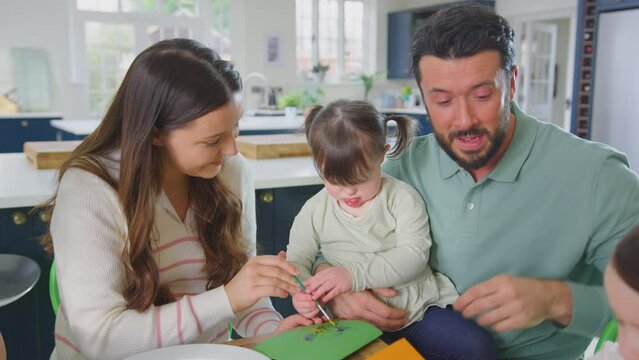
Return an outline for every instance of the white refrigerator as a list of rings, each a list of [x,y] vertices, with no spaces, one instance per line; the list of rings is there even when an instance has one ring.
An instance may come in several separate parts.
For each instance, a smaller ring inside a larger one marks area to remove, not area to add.
[[[591,127],[591,140],[608,144],[624,153],[628,156],[631,167],[635,172],[639,172],[639,9],[630,9],[603,13],[599,14],[596,50]]]

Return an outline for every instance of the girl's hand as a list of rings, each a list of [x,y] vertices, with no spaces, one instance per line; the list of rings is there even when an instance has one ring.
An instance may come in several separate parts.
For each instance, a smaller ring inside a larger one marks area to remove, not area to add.
[[[285,252],[281,252],[276,256],[269,255],[252,257],[233,278],[224,287],[234,312],[238,312],[246,309],[253,305],[262,297],[278,297],[283,298],[287,297],[289,293],[295,293],[301,290],[295,281],[292,275],[297,275],[298,272],[294,265],[285,260]]]
[[[322,302],[328,302],[338,295],[350,292],[353,286],[351,274],[345,267],[329,267],[318,272],[304,283],[308,292],[312,294],[313,299],[318,299],[322,296]]]
[[[322,323],[322,320],[318,318],[312,319],[307,318],[299,314],[295,314],[283,319],[279,324],[274,333],[279,333],[301,326],[306,326],[314,324]]]
[[[313,318],[317,316],[319,312],[319,310],[317,306],[313,300],[310,294],[299,292],[292,295],[292,302],[294,307],[299,314],[307,318]]]

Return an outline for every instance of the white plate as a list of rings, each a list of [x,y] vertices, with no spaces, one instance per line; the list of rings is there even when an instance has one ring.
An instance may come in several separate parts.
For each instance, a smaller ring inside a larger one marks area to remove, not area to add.
[[[124,360],[161,360],[163,359],[188,360],[269,360],[269,358],[258,352],[245,348],[236,346],[217,344],[189,344],[162,348],[142,353],[127,358]]]

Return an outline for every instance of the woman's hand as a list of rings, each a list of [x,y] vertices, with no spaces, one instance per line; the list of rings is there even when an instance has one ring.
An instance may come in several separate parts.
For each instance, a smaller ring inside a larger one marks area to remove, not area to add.
[[[299,314],[295,314],[283,319],[278,326],[275,331],[275,333],[280,333],[297,327],[304,326],[321,323],[323,321],[318,318],[310,319],[303,316]]]
[[[299,274],[294,265],[287,261],[283,251],[276,256],[269,255],[252,257],[233,278],[224,287],[230,302],[233,312],[238,312],[246,309],[253,305],[262,297],[278,297],[283,298],[287,297],[289,293],[296,293],[301,290],[292,276]]]
[[[348,269],[341,267],[328,267],[320,270],[313,276],[305,282],[307,289],[307,291],[313,295],[313,299],[318,299],[321,297],[324,303],[328,302],[338,295],[351,292],[353,285],[352,277]]]

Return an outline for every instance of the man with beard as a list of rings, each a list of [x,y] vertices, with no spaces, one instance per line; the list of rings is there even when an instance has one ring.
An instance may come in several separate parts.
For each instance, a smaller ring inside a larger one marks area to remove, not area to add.
[[[607,146],[580,139],[550,124],[541,122],[521,111],[514,100],[518,68],[514,64],[513,31],[503,18],[478,5],[462,5],[440,11],[428,19],[416,32],[412,46],[413,72],[420,88],[434,134],[416,139],[403,157],[385,162],[383,171],[414,186],[424,199],[430,218],[433,242],[430,265],[450,278],[461,295],[453,308],[493,331],[500,349],[500,358],[577,359],[610,318],[610,313],[602,287],[602,274],[614,246],[639,220],[639,178],[629,169],[626,156]],[[338,317],[364,319],[388,330],[400,327],[406,320],[402,309],[390,308],[368,291],[341,295],[329,304]],[[383,289],[378,294],[392,297],[392,289]]]

